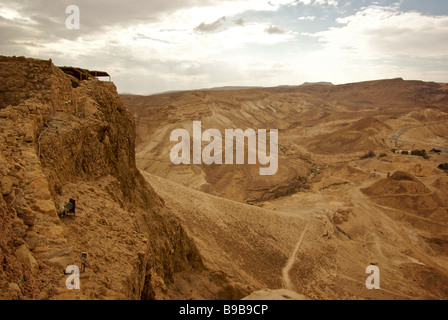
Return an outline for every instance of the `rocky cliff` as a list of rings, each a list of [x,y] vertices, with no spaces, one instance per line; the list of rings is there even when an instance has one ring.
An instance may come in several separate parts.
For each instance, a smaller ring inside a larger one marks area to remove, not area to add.
[[[0,57],[0,288],[0,297],[6,299],[144,299],[190,298],[179,290],[176,281],[187,281],[185,274],[196,274],[210,283],[206,288],[200,281],[189,284],[196,289],[197,298],[241,298],[246,292],[243,287],[236,289],[222,272],[205,268],[197,248],[176,217],[164,205],[163,201],[146,182],[136,168],[134,150],[135,131],[133,118],[121,102],[113,83],[92,78],[80,81],[62,71],[51,62],[20,57]],[[68,265],[81,266],[81,252],[89,253],[85,271],[81,275],[81,290],[67,290],[65,283],[67,276],[63,273]],[[58,217],[59,210],[70,198],[76,201],[75,216]]]

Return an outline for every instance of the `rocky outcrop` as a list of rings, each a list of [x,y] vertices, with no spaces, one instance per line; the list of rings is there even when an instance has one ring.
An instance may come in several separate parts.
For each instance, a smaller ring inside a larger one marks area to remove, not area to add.
[[[212,272],[204,267],[196,246],[174,215],[164,207],[163,202],[146,182],[136,168],[134,150],[135,130],[132,116],[123,105],[113,83],[100,81],[94,78],[80,82],[65,74],[50,61],[21,58],[0,57],[0,233],[0,259],[2,263],[0,270],[1,297],[8,299],[105,299],[109,298],[130,299],[164,299],[178,295],[174,285],[175,279],[182,279],[184,273],[208,274]],[[81,266],[80,252],[88,252],[87,268],[81,277],[81,290],[66,289],[64,270],[69,265]],[[74,216],[58,217],[58,210],[70,199],[76,199],[76,211]],[[217,292],[199,288],[205,298],[213,298]],[[224,278],[220,283],[224,285],[229,281]]]

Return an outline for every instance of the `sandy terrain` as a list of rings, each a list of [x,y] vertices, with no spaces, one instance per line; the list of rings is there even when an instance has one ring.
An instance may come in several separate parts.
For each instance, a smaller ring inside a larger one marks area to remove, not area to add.
[[[267,299],[278,297],[275,290],[288,289],[311,299],[447,299],[448,293],[447,175],[437,166],[448,161],[446,136],[448,113],[447,88],[439,84],[390,80],[335,86],[318,86],[172,93],[146,97],[121,96],[134,115],[137,125],[136,162],[149,182],[170,208],[174,208],[197,243],[206,262],[222,266],[226,273],[244,283],[250,282],[256,291]],[[281,154],[278,177],[255,179],[251,166],[173,166],[169,161],[169,132],[180,125],[187,127],[192,120],[201,120],[204,128],[280,128],[279,141]],[[366,267],[373,264],[381,269],[381,290],[366,290]],[[416,156],[393,154],[392,148],[403,150],[426,149],[429,159]],[[272,193],[265,197],[253,189],[274,190],[279,184],[290,191],[286,194]],[[301,186],[288,188],[290,172],[301,177]],[[265,232],[261,240],[251,236],[260,225]],[[269,266],[269,279],[259,270]],[[441,154],[429,153],[432,148],[441,149]],[[249,206],[217,197],[253,204]],[[374,156],[362,158],[371,150]],[[224,245],[227,239],[232,239],[232,245]]]

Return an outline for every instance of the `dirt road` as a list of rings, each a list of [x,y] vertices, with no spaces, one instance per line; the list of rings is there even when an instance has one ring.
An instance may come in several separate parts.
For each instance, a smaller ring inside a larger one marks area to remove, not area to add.
[[[296,257],[305,236],[312,222],[308,222],[301,234],[300,238],[296,245],[292,254],[291,255],[282,271],[282,275],[283,285],[284,288],[289,290],[294,291],[292,283],[289,276],[289,273],[294,264],[297,257]]]

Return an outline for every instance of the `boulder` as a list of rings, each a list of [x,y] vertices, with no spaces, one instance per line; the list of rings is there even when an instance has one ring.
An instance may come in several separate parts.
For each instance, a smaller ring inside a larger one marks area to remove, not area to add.
[[[34,274],[37,274],[39,270],[39,266],[37,261],[33,256],[26,245],[22,245],[16,250],[15,254],[16,258],[25,265],[27,265],[31,270]]]
[[[6,293],[8,298],[10,299],[17,300],[22,296],[22,292],[18,284],[16,283],[10,282],[3,286],[2,291],[4,293]]]
[[[17,235],[17,237],[22,238],[25,236],[26,232],[26,228],[23,222],[17,219],[17,220],[12,223],[11,228],[13,232],[13,233]]]
[[[34,250],[38,245],[39,239],[39,235],[35,232],[31,231],[33,232],[27,232],[27,233],[25,237],[25,241],[28,246],[30,250]]]
[[[25,190],[28,193],[34,192],[33,198],[40,200],[50,200],[51,198],[50,192],[48,191],[49,187],[47,182],[45,179],[41,178],[37,178],[33,180],[26,186]]]
[[[68,266],[73,264],[72,260],[70,257],[66,256],[61,256],[59,257],[55,257],[48,259],[44,260],[43,262],[50,266],[54,267],[55,268],[65,270],[67,267]]]
[[[24,141],[27,142],[34,142],[35,140],[35,133],[33,125],[30,123],[25,123],[24,128]]]
[[[19,208],[15,211],[17,211],[17,216],[22,219],[24,223],[28,226],[32,226],[34,225],[36,220],[36,213],[27,208]]]
[[[12,193],[14,189],[14,182],[12,178],[8,176],[4,176],[6,177],[2,177],[1,181],[0,181],[2,189],[2,195],[4,196],[8,195]]]
[[[31,208],[35,211],[51,216],[57,216],[57,213],[54,204],[51,200],[36,200],[31,206]]]

